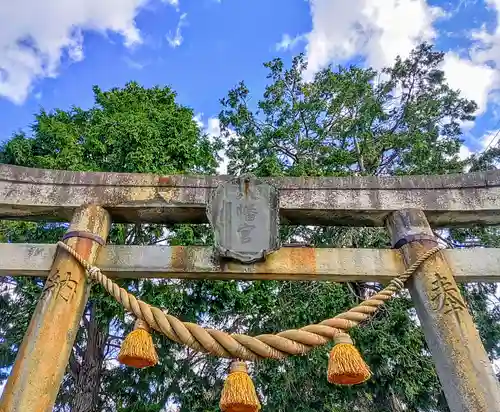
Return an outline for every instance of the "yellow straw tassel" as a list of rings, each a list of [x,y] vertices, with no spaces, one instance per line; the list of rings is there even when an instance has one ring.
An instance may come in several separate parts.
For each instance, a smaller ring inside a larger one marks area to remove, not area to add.
[[[256,412],[261,409],[261,405],[258,399],[253,382],[248,374],[246,363],[239,361],[235,361],[231,363],[230,372],[224,384],[223,390],[221,395],[220,406],[222,412]]]
[[[328,368],[328,382],[340,385],[353,385],[363,383],[371,377],[371,373],[369,368],[354,345],[349,335],[342,334],[335,338],[335,345],[330,353]]]
[[[140,319],[137,319],[133,331],[129,333],[123,342],[118,357],[119,363],[132,367],[139,368],[143,368],[156,365],[158,362],[158,358],[150,333],[150,329],[147,323]]]

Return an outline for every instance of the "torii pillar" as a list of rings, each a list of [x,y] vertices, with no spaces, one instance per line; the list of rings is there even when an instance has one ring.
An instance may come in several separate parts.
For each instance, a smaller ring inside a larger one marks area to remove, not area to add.
[[[83,267],[66,251],[59,249],[54,260],[51,270],[19,350],[10,375],[0,400],[0,412],[51,412],[53,408],[69,359],[90,290]],[[109,233],[111,218],[107,211],[98,206],[89,206],[76,209],[64,241],[92,264],[95,260],[100,246],[104,244]]]
[[[449,266],[442,253],[439,252],[422,264],[420,268],[408,281],[408,287],[428,345],[433,357],[437,372],[451,412],[500,412],[500,390],[498,382],[473,320],[461,295]],[[408,209],[395,212],[388,217],[387,226],[394,246],[401,249],[407,267],[424,253],[437,245],[436,239],[423,211],[416,209]]]

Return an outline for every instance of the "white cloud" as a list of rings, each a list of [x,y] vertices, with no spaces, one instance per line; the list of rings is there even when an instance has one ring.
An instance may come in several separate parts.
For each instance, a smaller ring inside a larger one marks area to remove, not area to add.
[[[451,85],[461,89],[466,97],[470,99],[474,99],[480,107],[479,115],[484,112],[489,101],[494,105],[492,115],[498,118],[498,110],[499,100],[497,91],[500,85],[499,67],[500,69],[500,0],[486,0],[486,4],[490,6],[490,10],[496,14],[496,25],[493,31],[488,31],[485,23],[478,29],[471,31],[470,38],[473,42],[472,46],[469,52],[470,56],[470,60],[452,61],[457,58],[451,52],[446,56],[448,60],[448,69],[445,71]]]
[[[463,144],[460,148],[460,150],[458,156],[461,160],[464,160],[470,157],[473,153],[469,148],[468,146],[464,145]]]
[[[484,151],[489,148],[494,147],[499,143],[500,131],[500,130],[491,130],[486,133],[480,138],[478,140],[478,144],[479,148],[478,148],[477,152],[481,152]]]
[[[434,26],[439,19],[448,18],[452,15],[438,7],[430,6],[427,0],[352,0],[348,2],[341,0],[309,0],[312,22],[312,30],[305,35],[307,42],[306,50],[308,63],[308,69],[305,75],[306,80],[310,80],[313,74],[332,62],[340,63],[359,56],[366,58],[366,64],[377,69],[392,65],[396,56],[407,57],[413,48],[423,41],[433,42],[437,38],[438,34]],[[484,28],[471,34],[476,46],[468,56],[462,57],[454,52],[447,52],[442,67],[452,88],[461,90],[463,96],[476,102],[479,107],[477,115],[483,114],[494,97],[492,92],[499,87],[500,81],[498,70],[487,63],[493,61],[500,67],[500,0],[486,0],[497,14],[497,26],[493,34],[489,33]],[[292,47],[301,37],[292,38],[284,34],[282,41],[277,46],[278,50]],[[468,1],[462,1],[459,8],[463,8],[469,5]]]
[[[198,113],[193,119],[197,124],[200,128],[212,138],[219,137],[221,136],[220,123],[219,119],[214,117],[208,118],[206,125],[203,120],[203,113]],[[222,159],[222,161],[217,169],[217,172],[219,175],[223,175],[227,174],[229,160],[225,154],[225,147],[219,153]],[[232,136],[236,136],[235,132]],[[227,142],[223,142],[224,144]]]
[[[474,143],[476,150],[472,153],[480,154],[486,151],[491,148],[496,147],[500,144],[500,129],[496,129],[488,131],[479,138],[472,139],[471,143]],[[493,164],[498,168],[500,168],[500,162],[496,161]]]
[[[471,39],[475,42],[472,49],[472,59],[477,62],[482,63],[490,62],[495,64],[498,69],[500,62],[500,0],[486,0],[487,3],[496,15],[496,26],[492,33],[488,31],[484,23],[481,28],[472,32],[471,35]]]
[[[379,68],[392,64],[397,55],[406,56],[419,42],[432,40],[437,36],[432,24],[435,20],[446,15],[441,8],[429,6],[425,0],[352,0],[348,2],[341,0],[310,0],[313,30],[307,34],[308,43],[306,48],[309,68],[306,77],[310,77],[314,73],[331,62],[346,60],[357,55],[366,56],[368,65]]]
[[[220,136],[220,122],[218,118],[217,118],[212,117],[208,119],[207,126],[207,133],[212,137],[216,137]]]
[[[24,0],[11,1],[5,0],[0,2],[0,95],[20,104],[25,100],[35,80],[40,78],[57,76],[62,59],[66,58],[70,61],[81,61],[84,57],[84,32],[93,31],[105,34],[109,32],[120,34],[127,48],[141,43],[141,35],[135,23],[135,18],[141,9],[152,0]],[[176,5],[178,0],[168,0],[169,4]]]
[[[141,70],[149,64],[147,63],[143,63],[133,59],[128,56],[124,56],[123,60],[127,65],[129,67],[132,69],[139,70]]]
[[[186,25],[186,21],[187,13],[183,13],[180,17],[178,24],[175,31],[175,35],[173,37],[171,32],[167,36],[167,40],[170,46],[174,48],[178,47],[182,44],[183,40],[183,37],[181,32],[181,28]]]
[[[498,73],[493,69],[484,64],[476,64],[470,60],[460,58],[457,54],[450,52],[445,55],[442,69],[445,73],[449,86],[455,89],[460,89],[461,93],[465,98],[474,100],[478,105],[478,110],[477,115],[484,113],[486,111],[489,94],[494,87],[498,79]]]
[[[276,44],[276,49],[277,51],[284,50],[290,50],[294,48],[298,43],[304,40],[306,40],[306,36],[302,35],[299,35],[293,38],[288,34],[284,34],[281,41],[280,42]]]
[[[498,145],[500,136],[500,130],[491,130],[487,132],[478,138],[471,135],[468,136],[468,145],[463,144],[460,149],[458,156],[461,160],[465,160],[474,154],[480,154],[492,147]],[[465,171],[467,172],[470,168],[470,164]]]
[[[221,134],[220,126],[220,122],[218,118],[211,117],[207,121],[206,131],[211,138],[219,137]],[[219,153],[222,159],[222,160],[217,169],[217,174],[222,175],[227,174],[228,164],[229,164],[229,160],[225,154],[225,149],[222,149]]]
[[[167,3],[176,8],[176,10],[179,10],[179,0],[161,0],[166,3]]]
[[[193,118],[193,119],[199,128],[202,129],[204,128],[204,124],[202,120],[203,114],[201,113],[197,113]]]

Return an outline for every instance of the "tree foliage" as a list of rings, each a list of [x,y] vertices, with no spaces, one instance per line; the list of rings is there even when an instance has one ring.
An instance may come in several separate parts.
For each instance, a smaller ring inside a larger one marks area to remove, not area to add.
[[[381,71],[356,67],[328,67],[316,74],[311,82],[304,81],[305,61],[302,55],[295,57],[288,69],[280,58],[267,63],[269,83],[261,100],[255,102],[243,81],[223,98],[220,116],[223,134],[229,141],[230,173],[250,172],[260,176],[373,176],[412,174],[441,174],[461,172],[472,165],[477,170],[493,166],[498,155],[491,151],[478,158],[460,159],[461,123],[474,119],[476,104],[461,97],[459,92],[450,88],[440,68],[444,53],[436,52],[429,44],[422,44],[406,59],[397,59],[394,65]],[[402,295],[395,299],[367,325],[356,329],[354,335],[374,373],[374,378],[364,385],[346,389],[332,388],[324,380],[325,350],[319,350],[307,359],[293,359],[285,374],[272,363],[264,362],[258,371],[257,378],[271,410],[378,411],[446,411],[447,407],[428,351],[408,296]],[[351,284],[335,285],[320,283],[276,282],[275,288],[278,298],[255,332],[298,327],[308,322],[315,322],[347,309],[380,287],[369,284]],[[319,247],[389,247],[388,238],[383,229],[364,228],[315,227],[290,227],[283,240],[291,242],[302,242]],[[489,303],[497,285],[472,285],[464,291],[492,359],[498,355],[500,311]],[[498,229],[475,228],[471,230],[453,230],[447,240],[462,245],[474,238],[477,246],[498,242]]]
[[[302,78],[307,65],[302,55],[295,57],[288,68],[280,58],[267,63],[269,81],[262,98],[255,104],[250,91],[242,81],[221,100],[221,137],[226,138],[230,174],[251,172],[259,176],[372,176],[411,174],[440,174],[496,168],[499,160],[498,147],[467,159],[460,159],[461,122],[473,120],[476,105],[448,86],[440,66],[444,55],[423,43],[406,59],[397,59],[393,66],[379,72],[354,66],[323,69],[309,83]],[[132,82],[124,88],[104,92],[95,87],[95,106],[88,110],[74,108],[36,115],[31,136],[17,134],[0,149],[0,161],[25,166],[60,169],[129,172],[215,174],[221,141],[203,135],[193,120],[193,111],[175,103],[175,94],[168,88],[145,89]],[[326,383],[326,366],[330,346],[316,349],[306,357],[293,357],[281,362],[269,360],[255,363],[251,370],[266,411],[385,412],[448,411],[446,403],[409,297],[403,293],[388,303],[371,321],[351,333],[374,374],[370,382],[354,387],[336,387]],[[131,329],[132,321],[100,288],[94,287],[57,403],[57,410],[132,412],[160,412],[166,406],[180,412],[218,412],[218,399],[228,363],[187,349],[154,334],[161,364],[145,370],[131,370],[112,364],[122,335]],[[164,308],[184,320],[233,332],[254,334],[271,333],[323,320],[349,308],[380,289],[380,285],[356,283],[257,281],[169,281],[133,280],[120,284],[150,303]],[[0,368],[10,366],[42,286],[42,279],[9,279],[0,284],[0,318],[12,320],[0,324]],[[304,243],[318,247],[389,247],[388,237],[383,229],[365,228],[289,226],[285,223],[280,230],[283,243]],[[155,244],[161,241],[185,245],[211,244],[211,233],[204,225],[113,225],[109,242],[117,244]],[[476,284],[462,289],[492,360],[500,355],[500,309],[492,304],[496,285]],[[65,228],[60,224],[0,222],[0,242],[57,242]],[[498,228],[458,228],[440,233],[452,247],[493,246],[500,244]]]
[[[32,128],[32,135],[17,134],[0,149],[0,162],[30,167],[79,171],[103,171],[169,174],[183,173],[198,174],[214,174],[218,161],[216,154],[220,148],[220,142],[203,134],[193,119],[193,110],[175,103],[175,92],[166,87],[146,89],[135,83],[129,83],[124,88],[107,91],[94,87],[95,105],[87,111],[75,106],[67,111],[59,110],[49,113],[42,110],[35,118]],[[123,309],[100,288],[94,287],[70,361],[70,366],[58,398],[58,410],[86,411],[133,410],[135,404],[143,405],[146,398],[149,411],[159,411],[169,397],[168,387],[173,392],[175,377],[174,371],[164,370],[179,354],[166,350],[162,357],[163,365],[148,373],[158,377],[160,391],[144,398],[134,398],[134,392],[147,393],[150,384],[145,380],[139,383],[139,374],[120,368],[111,367],[121,340],[121,335],[131,329],[132,319],[124,316]],[[43,279],[6,279],[2,286],[11,293],[1,293],[0,318],[13,320],[0,328],[0,368],[11,365],[42,287]],[[202,242],[203,227],[113,224],[108,242],[114,244],[155,244],[172,238],[172,242],[187,243],[193,239]],[[184,287],[167,282],[135,281],[122,282],[122,286],[161,306],[170,306],[180,314],[197,321],[195,313],[190,312],[189,294]],[[0,222],[0,241],[9,242],[55,243],[61,237],[67,225],[58,224],[15,222]],[[162,347],[171,347],[164,340]]]

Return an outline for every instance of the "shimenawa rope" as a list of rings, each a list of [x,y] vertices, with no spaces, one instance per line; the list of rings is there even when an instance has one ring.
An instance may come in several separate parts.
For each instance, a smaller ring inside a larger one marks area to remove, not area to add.
[[[389,300],[393,295],[404,287],[404,283],[419,267],[422,263],[442,249],[439,245],[427,251],[420,257],[398,277],[391,280],[388,286],[378,293],[355,307],[330,319],[298,329],[286,330],[275,334],[265,334],[253,337],[243,334],[228,334],[222,331],[211,329],[206,329],[194,323],[183,322],[173,316],[166,314],[161,310],[138,299],[103,274],[99,268],[91,265],[71,247],[60,241],[56,244],[72,255],[86,270],[91,280],[98,282],[128,311],[147,323],[151,328],[162,333],[175,342],[186,345],[194,350],[226,358],[235,358],[243,360],[257,360],[263,358],[281,359],[291,355],[301,355],[306,353],[317,346],[323,345],[334,339],[338,342],[344,338],[349,341],[349,337],[345,332],[371,317],[385,301]]]

